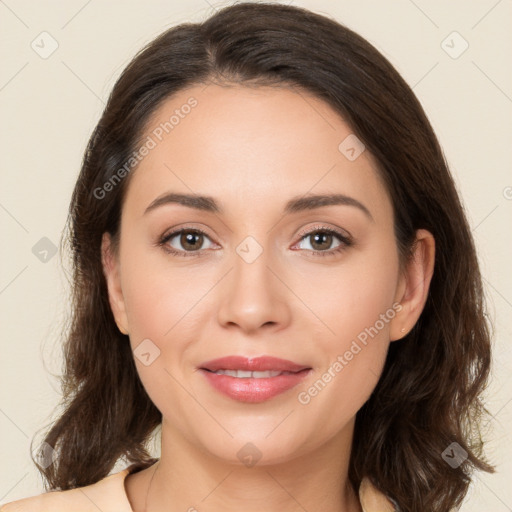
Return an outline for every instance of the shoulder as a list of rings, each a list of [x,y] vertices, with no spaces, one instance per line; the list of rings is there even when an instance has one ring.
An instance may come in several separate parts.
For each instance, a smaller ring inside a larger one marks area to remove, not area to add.
[[[359,489],[359,498],[364,512],[396,512],[398,509],[387,496],[386,496],[373,485],[368,477],[362,479]]]
[[[122,471],[109,476],[91,485],[63,491],[53,491],[7,503],[0,506],[0,512],[99,512],[132,512],[124,487],[124,481],[130,469],[128,468]]]

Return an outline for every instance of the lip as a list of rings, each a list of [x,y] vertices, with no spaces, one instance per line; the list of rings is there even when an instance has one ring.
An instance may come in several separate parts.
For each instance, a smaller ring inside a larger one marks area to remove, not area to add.
[[[268,356],[249,358],[241,356],[230,356],[213,360],[203,363],[198,370],[205,376],[208,383],[219,392],[237,401],[251,403],[258,403],[266,401],[296,386],[312,371],[310,367],[282,359]],[[268,371],[292,372],[289,374],[265,378],[242,378],[213,373],[218,370]]]
[[[242,356],[228,356],[222,358],[211,360],[201,364],[199,369],[205,369],[213,372],[221,369],[230,370],[259,371],[281,371],[298,372],[302,370],[311,368],[307,366],[298,364],[291,361],[269,356],[263,356],[250,358]]]

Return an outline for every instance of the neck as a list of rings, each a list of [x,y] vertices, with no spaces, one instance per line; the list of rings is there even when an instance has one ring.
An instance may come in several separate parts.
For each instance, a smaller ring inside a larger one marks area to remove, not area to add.
[[[247,512],[290,512],[300,510],[311,512],[329,511],[344,512],[362,512],[358,498],[348,479],[348,466],[353,425],[348,432],[342,432],[324,445],[306,454],[285,462],[247,467],[242,464],[234,464],[205,453],[179,435],[164,421],[162,428],[162,442],[161,457],[151,478],[151,483],[148,487],[146,512],[197,512],[205,510],[209,512],[226,512],[243,510]]]

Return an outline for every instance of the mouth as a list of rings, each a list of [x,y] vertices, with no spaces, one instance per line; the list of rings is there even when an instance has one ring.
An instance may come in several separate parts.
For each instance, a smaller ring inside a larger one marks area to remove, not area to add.
[[[207,381],[215,390],[232,399],[243,402],[256,403],[266,401],[296,386],[311,372],[313,368],[286,360],[268,356],[253,358],[248,358],[240,356],[229,356],[204,363],[198,368],[205,377]]]
[[[249,357],[241,356],[228,356],[208,361],[201,365],[200,369],[208,370],[212,372],[216,372],[220,370],[225,370],[245,372],[263,372],[267,371],[278,372],[286,372],[295,373],[309,368],[308,366],[299,364],[292,361],[270,356]]]
[[[283,372],[277,370],[273,371],[256,371],[234,370],[222,369],[214,371],[203,369],[209,371],[218,375],[226,375],[237,378],[254,378],[258,379],[276,377],[280,375],[291,375],[296,372],[283,371]]]

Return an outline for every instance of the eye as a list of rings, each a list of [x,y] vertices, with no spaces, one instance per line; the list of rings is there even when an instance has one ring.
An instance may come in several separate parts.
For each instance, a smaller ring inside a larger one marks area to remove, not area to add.
[[[166,252],[181,256],[196,256],[193,253],[199,252],[200,250],[204,249],[203,244],[205,237],[209,239],[207,234],[200,229],[182,228],[182,229],[174,231],[163,236],[159,243],[159,245],[163,247]],[[176,244],[181,246],[182,248],[176,246]],[[175,245],[172,244],[173,240]]]
[[[329,256],[341,252],[353,244],[352,239],[347,235],[334,229],[322,226],[323,227],[317,227],[309,231],[301,233],[301,241],[311,239],[313,243],[309,243],[311,249],[307,249],[315,256]],[[336,238],[340,243],[332,249],[328,249]]]

